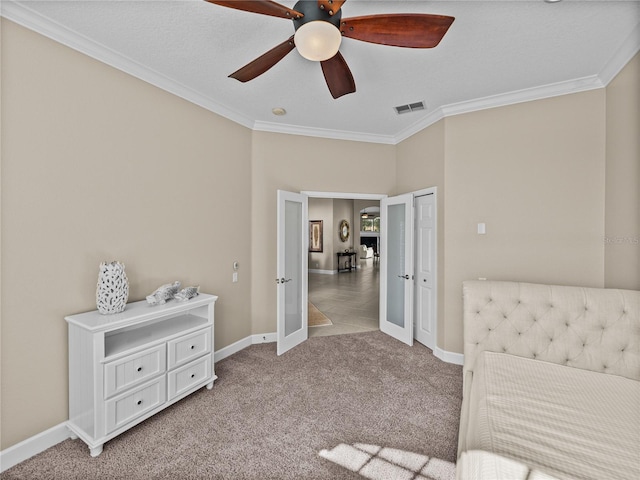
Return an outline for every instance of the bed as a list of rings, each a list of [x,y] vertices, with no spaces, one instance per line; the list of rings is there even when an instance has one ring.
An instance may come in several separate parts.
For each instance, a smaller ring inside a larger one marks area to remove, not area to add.
[[[634,291],[545,285],[510,282],[470,281],[463,284],[464,312],[464,391],[460,426],[457,474],[459,479],[593,479],[640,478],[640,292]]]

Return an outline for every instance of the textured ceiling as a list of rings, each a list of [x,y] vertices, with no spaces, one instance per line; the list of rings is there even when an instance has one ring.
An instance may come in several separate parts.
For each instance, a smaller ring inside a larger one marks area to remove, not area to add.
[[[343,17],[383,13],[429,13],[455,16],[455,21],[438,47],[431,49],[408,49],[371,44],[345,38],[340,49],[353,74],[358,91],[335,100],[329,95],[319,64],[303,59],[295,50],[265,74],[244,84],[226,76],[294,34],[292,21],[244,12],[196,0],[16,1],[2,1],[3,16],[254,129],[394,143],[447,114],[604,86],[640,47],[640,1],[568,1],[549,3],[539,0],[501,1],[374,1],[348,0],[343,7]],[[424,100],[427,109],[398,116],[393,106]],[[286,116],[276,117],[271,111],[274,106],[286,109]],[[296,1],[284,0],[279,2],[292,8]]]

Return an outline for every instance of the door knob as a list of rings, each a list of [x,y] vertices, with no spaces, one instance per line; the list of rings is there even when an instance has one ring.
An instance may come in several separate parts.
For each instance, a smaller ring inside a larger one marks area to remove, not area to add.
[[[281,278],[280,282],[282,283],[286,283],[291,281],[293,279],[289,278],[290,279]]]
[[[398,275],[399,278],[403,278],[408,280],[410,278],[408,274],[404,275]]]

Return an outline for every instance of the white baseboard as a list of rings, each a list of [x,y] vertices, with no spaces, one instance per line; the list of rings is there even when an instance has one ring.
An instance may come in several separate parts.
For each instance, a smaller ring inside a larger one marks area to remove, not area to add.
[[[277,338],[277,334],[274,332],[272,333],[256,334],[244,338],[230,345],[219,350],[214,353],[214,362],[217,362],[234,354],[253,344],[267,343],[276,342]]]
[[[0,451],[0,473],[35,455],[71,437],[71,433],[67,427],[65,422],[64,422],[42,432],[4,450]]]
[[[310,273],[323,274],[327,274],[332,275],[337,274],[337,270],[330,270],[312,269],[308,269],[309,274]]]
[[[219,350],[214,353],[214,363],[219,361],[225,358],[246,348],[252,344],[251,336],[248,336],[230,345]]]
[[[464,355],[459,353],[445,351],[437,347],[433,349],[434,356],[445,362],[454,364],[459,365],[464,365]]]
[[[66,421],[47,430],[29,438],[19,443],[0,452],[0,473],[35,455],[71,437],[71,432],[67,429]],[[277,338],[277,333],[273,333],[256,334],[246,337],[230,345],[219,350],[214,353],[214,362],[217,362],[254,344],[269,343],[276,342]],[[448,352],[437,347],[432,351],[436,357],[446,362],[461,365],[463,364],[464,356],[458,353]]]
[[[272,343],[277,341],[277,332],[272,332],[274,333],[256,334],[251,336],[251,343],[254,344],[268,343]]]

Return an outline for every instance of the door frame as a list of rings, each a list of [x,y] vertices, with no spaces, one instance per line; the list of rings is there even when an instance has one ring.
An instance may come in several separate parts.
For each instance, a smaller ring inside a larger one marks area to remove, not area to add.
[[[436,259],[435,266],[435,274],[436,280],[434,283],[434,303],[435,317],[434,334],[435,338],[434,353],[438,350],[437,342],[438,320],[438,292],[440,287],[439,283],[438,270],[438,204],[437,187],[434,186],[410,192],[414,197],[420,196],[432,193],[434,194],[436,219],[435,224],[436,231],[435,236],[435,255]],[[382,200],[390,195],[384,194],[348,193],[343,192],[315,191],[302,190],[300,193],[310,198],[352,199],[353,200]],[[379,282],[387,281],[380,278]],[[413,234],[415,236],[415,225]],[[412,317],[411,321],[416,320]],[[415,205],[411,208],[415,208]]]
[[[330,199],[360,200],[373,200],[380,201],[389,196],[386,194],[364,193],[328,192],[330,191],[310,191],[302,190],[300,193],[307,196],[310,200],[311,198]],[[352,219],[349,221],[353,222],[355,220]],[[353,229],[357,226],[353,225]],[[353,213],[356,215],[357,211]],[[358,228],[360,228],[358,224]],[[308,266],[307,271],[308,273]]]
[[[385,194],[372,194],[354,193],[332,192],[310,191],[306,191],[304,190],[299,193],[306,195],[310,198],[326,198],[335,199],[358,200],[381,200],[389,196]]]
[[[434,320],[433,330],[434,344],[431,348],[434,352],[437,348],[438,316],[438,293],[439,289],[438,264],[438,235],[439,231],[438,226],[438,200],[437,187],[434,186],[411,192],[414,197],[414,217],[415,215],[415,202],[418,197],[432,194],[434,199],[434,228],[435,232],[434,237],[434,255],[435,259],[434,266],[434,279],[433,286],[434,296],[433,300]],[[417,242],[414,242],[414,271],[416,271],[417,265],[417,257],[416,253],[418,247]],[[414,223],[414,238],[417,231],[416,225]],[[414,317],[416,314],[417,309],[414,308]],[[414,339],[416,333],[417,329],[414,329]],[[417,318],[412,319],[417,322]],[[413,298],[417,298],[416,294]]]

